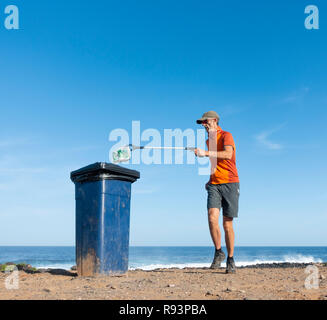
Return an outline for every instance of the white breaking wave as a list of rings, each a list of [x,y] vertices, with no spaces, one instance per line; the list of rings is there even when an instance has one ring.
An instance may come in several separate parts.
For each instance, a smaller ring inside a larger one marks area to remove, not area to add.
[[[129,270],[141,269],[144,270],[151,270],[165,268],[177,268],[181,269],[186,267],[193,268],[201,268],[208,267],[211,265],[207,263],[187,263],[185,264],[152,264],[143,266],[135,267],[130,267]]]
[[[74,265],[70,264],[60,264],[44,265],[37,265],[37,264],[34,266],[33,264],[33,267],[36,267],[36,268],[41,269],[61,269],[70,270],[70,268]]]
[[[237,258],[235,258],[236,267],[256,265],[257,264],[262,264],[283,263],[287,262],[292,263],[319,263],[324,262],[320,259],[314,258],[313,256],[295,255],[284,255],[281,260],[273,260],[257,259],[250,261],[245,260],[243,261],[237,261]],[[165,264],[158,263],[156,264],[150,264],[146,265],[134,266],[129,267],[129,270],[133,270],[138,269],[149,271],[150,270],[159,269],[176,268],[180,269],[187,268],[209,268],[212,263],[189,263],[181,264],[177,263]],[[35,265],[36,268],[53,269],[61,269],[70,270],[73,264],[60,264],[42,265],[38,264],[40,265]],[[226,268],[226,263],[222,263],[221,266]]]
[[[296,262],[303,263],[309,263],[313,262],[318,263],[324,262],[320,259],[316,259],[312,256],[306,256],[298,254],[299,255],[288,256],[290,255],[283,256],[286,262],[290,262],[292,263]]]
[[[270,260],[258,259],[251,261],[238,261],[237,262],[235,258],[235,263],[236,267],[256,265],[257,264],[264,264],[283,263],[287,262],[292,263],[319,263],[324,262],[320,259],[316,259],[311,256],[296,255],[294,256],[283,256],[283,260]],[[168,268],[176,268],[180,269],[187,268],[209,268],[212,263],[187,263],[183,264],[153,264],[135,267],[130,267],[129,270],[139,269],[148,271],[149,270]],[[222,263],[221,266],[226,268],[226,263]]]

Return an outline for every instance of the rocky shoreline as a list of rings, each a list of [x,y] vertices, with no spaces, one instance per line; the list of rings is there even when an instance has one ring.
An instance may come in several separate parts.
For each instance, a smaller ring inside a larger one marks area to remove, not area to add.
[[[18,264],[11,262],[7,262],[3,264],[0,264],[0,272],[6,273],[11,272],[15,270],[22,271],[29,274],[46,273],[56,275],[77,276],[76,272],[71,272],[77,269],[73,267],[72,266],[71,271],[65,269],[55,268],[36,268],[30,265],[31,264],[19,263]]]
[[[304,268],[310,265],[323,266],[327,266],[327,262],[311,263],[297,263],[283,262],[281,263],[265,263],[252,265],[237,267],[240,268],[283,268]]]
[[[29,264],[21,263],[6,262],[6,263],[0,265],[0,272],[10,272],[16,269],[19,271],[23,271],[27,273],[33,274],[38,273],[47,273],[55,275],[77,276],[76,270],[76,266],[72,266],[69,270],[58,268],[35,268]],[[305,268],[310,265],[314,265],[323,267],[327,267],[327,262],[311,263],[300,263],[283,262],[279,263],[261,263],[253,265],[244,266],[240,266],[236,269],[251,269],[274,268]],[[141,271],[148,272],[164,270],[192,269],[209,270],[211,269],[206,267],[201,268],[186,267],[182,268],[158,268],[151,270],[145,270],[137,268],[135,271]],[[225,268],[221,267],[220,269],[222,270]]]

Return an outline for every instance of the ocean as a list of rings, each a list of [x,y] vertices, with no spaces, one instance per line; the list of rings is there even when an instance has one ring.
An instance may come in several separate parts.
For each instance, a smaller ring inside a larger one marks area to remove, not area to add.
[[[151,247],[131,246],[129,253],[129,270],[135,269],[152,270],[156,268],[164,268],[205,267],[209,267],[213,257],[214,251],[213,247]],[[309,263],[314,262],[327,262],[327,247],[247,247],[244,246],[235,248],[234,255],[236,266],[241,266],[252,265],[260,263],[287,262]],[[70,269],[75,263],[75,246],[0,246],[0,264],[6,262],[23,263],[27,263],[37,268],[55,268]],[[221,266],[226,266],[223,262]],[[226,254],[226,248],[223,248]]]

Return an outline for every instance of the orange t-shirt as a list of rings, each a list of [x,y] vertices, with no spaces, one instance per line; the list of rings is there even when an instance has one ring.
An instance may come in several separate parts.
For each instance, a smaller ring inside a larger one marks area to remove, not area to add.
[[[224,131],[218,126],[217,133],[217,137],[210,137],[206,142],[209,151],[224,151],[224,147],[229,145],[233,147],[233,154],[231,160],[222,160],[215,158],[210,157],[211,167],[210,183],[215,184],[234,183],[239,181],[238,173],[236,167],[236,155],[235,157],[236,150],[234,141],[231,133]],[[208,143],[211,138],[213,142]]]

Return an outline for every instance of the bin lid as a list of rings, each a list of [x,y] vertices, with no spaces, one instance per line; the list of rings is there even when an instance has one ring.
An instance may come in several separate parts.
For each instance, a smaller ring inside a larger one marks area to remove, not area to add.
[[[97,162],[92,164],[71,172],[70,177],[73,182],[82,182],[104,180],[119,180],[133,182],[140,178],[140,172],[122,167],[114,164],[102,162]]]

